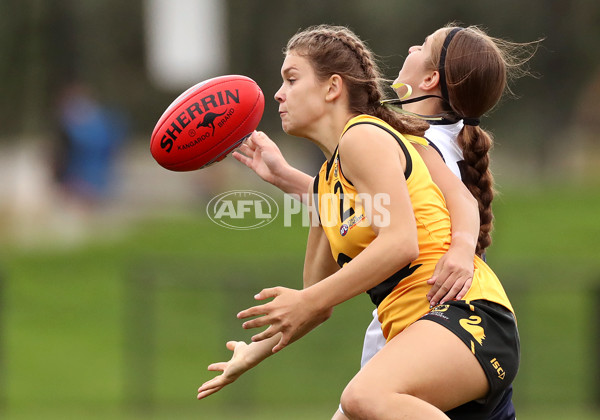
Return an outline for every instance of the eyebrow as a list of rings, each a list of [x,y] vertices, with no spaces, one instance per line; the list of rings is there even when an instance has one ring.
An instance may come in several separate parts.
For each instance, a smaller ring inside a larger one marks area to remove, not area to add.
[[[292,65],[292,66],[282,69],[282,75],[284,76],[290,73],[296,71],[297,73],[298,69],[296,67]]]

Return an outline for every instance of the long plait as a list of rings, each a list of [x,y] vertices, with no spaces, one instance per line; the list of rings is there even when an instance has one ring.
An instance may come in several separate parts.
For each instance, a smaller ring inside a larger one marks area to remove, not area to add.
[[[465,125],[459,134],[457,139],[459,147],[463,150],[464,165],[461,168],[463,181],[473,196],[477,199],[480,217],[480,229],[476,253],[481,256],[491,244],[491,233],[493,229],[493,221],[492,202],[495,193],[493,188],[494,182],[493,176],[489,168],[490,161],[489,152],[493,145],[493,141],[491,135],[484,130],[477,126],[473,126]]]

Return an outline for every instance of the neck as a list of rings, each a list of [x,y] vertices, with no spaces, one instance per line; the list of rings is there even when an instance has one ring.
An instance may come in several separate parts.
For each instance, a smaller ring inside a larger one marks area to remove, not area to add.
[[[444,112],[441,104],[442,100],[438,98],[433,97],[431,98],[427,98],[420,101],[415,102],[403,105],[403,109],[407,110],[407,111],[422,115],[433,115],[438,114]],[[410,98],[414,98],[425,95],[425,93],[414,93]]]
[[[308,140],[317,145],[321,150],[327,160],[331,159],[335,150],[337,147],[344,128],[350,119],[357,115],[346,112],[340,112],[340,113],[332,115],[322,120],[320,124],[318,124],[315,130],[305,136]]]

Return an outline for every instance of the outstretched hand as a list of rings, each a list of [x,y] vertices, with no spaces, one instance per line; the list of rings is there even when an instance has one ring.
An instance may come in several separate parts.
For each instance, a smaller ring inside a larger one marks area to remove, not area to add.
[[[279,175],[287,164],[287,162],[277,145],[263,132],[255,131],[249,138],[245,140],[237,150],[232,153],[233,157],[251,169],[264,180],[272,184],[275,184]]]
[[[431,307],[450,300],[457,299],[462,299],[466,294],[471,286],[473,277],[474,269],[473,255],[469,252],[461,252],[451,247],[448,251],[438,262],[436,266],[432,277],[427,282],[433,286],[427,295]]]
[[[297,290],[280,287],[264,289],[254,298],[260,300],[275,298],[270,302],[244,310],[237,315],[240,320],[254,316],[260,317],[244,322],[243,328],[247,329],[268,326],[266,330],[251,337],[254,342],[265,340],[279,333],[283,334],[278,344],[273,347],[273,353],[277,352],[285,347],[292,341],[302,336],[327,319],[332,311],[322,310],[315,306],[315,302],[306,299],[304,290]]]
[[[232,358],[227,362],[222,362],[214,363],[208,366],[208,371],[220,371],[224,373],[204,383],[198,390],[197,398],[202,399],[207,397],[220,390],[227,385],[232,383],[240,377],[245,372],[255,366],[247,360],[246,354],[249,350],[249,345],[241,341],[230,341],[226,343],[226,347],[233,352]]]

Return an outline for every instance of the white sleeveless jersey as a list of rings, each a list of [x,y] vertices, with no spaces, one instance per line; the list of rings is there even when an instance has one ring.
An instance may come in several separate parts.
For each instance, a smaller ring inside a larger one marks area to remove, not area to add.
[[[425,134],[425,138],[439,151],[450,170],[460,179],[462,179],[459,164],[464,158],[461,150],[457,143],[457,137],[460,131],[463,127],[463,123],[460,119],[459,122],[451,124],[432,124]]]

